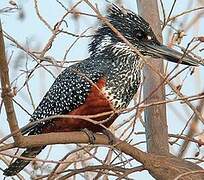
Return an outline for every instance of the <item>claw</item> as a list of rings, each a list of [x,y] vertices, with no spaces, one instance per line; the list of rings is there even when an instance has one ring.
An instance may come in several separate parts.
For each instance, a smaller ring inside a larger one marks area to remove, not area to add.
[[[114,135],[113,136],[112,132],[106,129],[104,129],[103,128],[102,133],[108,137],[109,143],[111,145],[116,144],[116,139]]]
[[[116,140],[115,136],[111,133],[112,132],[106,129],[102,129],[101,133],[107,136],[108,137],[108,141],[110,145],[116,144]],[[90,130],[86,128],[85,128],[81,130],[83,132],[88,136],[90,144],[95,144],[95,140],[96,140],[94,132],[93,132]]]
[[[90,144],[94,144],[96,139],[94,133],[86,128],[82,129],[82,131],[83,132],[88,136]]]

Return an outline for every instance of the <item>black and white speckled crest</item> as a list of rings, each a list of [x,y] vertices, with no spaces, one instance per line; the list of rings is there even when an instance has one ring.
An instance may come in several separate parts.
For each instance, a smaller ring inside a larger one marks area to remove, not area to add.
[[[112,5],[109,9],[109,13],[107,17],[108,21],[130,42],[131,43],[144,55],[150,55],[151,57],[151,54],[145,54],[146,52],[145,47],[142,43],[142,42],[146,42],[154,44],[160,44],[152,30],[149,24],[141,17],[133,12],[132,11],[117,7],[116,5]],[[119,43],[117,42],[123,43],[123,42],[120,37],[119,37],[105,24],[101,24],[103,25],[99,28],[94,36],[93,40],[89,47],[89,52],[93,53],[98,49],[99,49],[101,44],[105,44],[108,45],[111,43]]]

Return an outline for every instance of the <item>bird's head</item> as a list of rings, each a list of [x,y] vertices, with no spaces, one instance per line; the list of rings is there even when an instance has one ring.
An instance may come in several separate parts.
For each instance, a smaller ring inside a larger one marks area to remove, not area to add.
[[[169,61],[178,62],[182,64],[191,65],[197,65],[198,63],[194,59],[175,50],[161,44],[157,39],[149,24],[141,17],[133,12],[132,11],[120,8],[115,5],[112,5],[107,16],[107,20],[122,34],[125,38],[145,56],[149,56],[157,58],[163,58]],[[115,47],[119,49],[123,48],[130,51],[130,49],[116,33],[112,31],[110,27],[104,23],[97,31],[94,36],[89,49],[92,54],[96,54],[104,52],[112,47]]]

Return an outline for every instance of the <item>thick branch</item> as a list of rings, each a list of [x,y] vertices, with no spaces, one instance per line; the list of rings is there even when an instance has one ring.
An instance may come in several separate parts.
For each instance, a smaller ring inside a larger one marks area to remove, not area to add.
[[[4,44],[3,33],[1,25],[1,21],[0,24],[0,73],[2,92],[2,96],[3,100],[7,115],[8,121],[10,128],[11,132],[17,131],[19,129],[14,110],[12,99],[13,95],[10,85],[8,69],[8,66],[5,53],[5,48]],[[18,133],[17,133],[13,136],[16,143],[18,143],[21,139],[22,136],[20,132]]]
[[[146,153],[131,145],[123,141],[117,140],[116,146],[115,144],[114,147],[124,153],[132,157],[144,165],[144,168],[151,172],[157,179],[171,180],[184,173],[193,171],[202,170],[202,168],[192,163],[178,158],[173,156],[161,156],[149,153]],[[28,147],[39,146],[51,144],[58,144],[81,143],[88,143],[89,139],[85,133],[81,132],[68,132],[64,133],[55,133],[43,134],[35,136],[23,137],[23,141],[18,145],[23,148]],[[108,139],[105,135],[101,135],[97,134],[95,143],[98,144],[108,145]],[[204,175],[202,174],[192,174],[185,178],[185,180],[195,179],[200,180],[204,179]]]
[[[168,142],[168,134],[166,116],[166,109],[165,104],[162,105],[154,106],[146,108],[145,111],[146,133],[147,144],[147,148],[148,152],[150,152],[162,155],[169,153]],[[144,98],[147,98],[146,103],[152,103],[150,102],[160,101],[165,99],[165,92],[164,85],[161,86],[163,80],[158,74],[153,71],[147,66],[145,66],[144,71],[144,79],[145,77],[144,86]],[[162,41],[160,21],[158,11],[157,0],[137,0],[139,14],[143,16],[151,25],[158,39]],[[159,71],[163,74],[163,61],[160,59],[151,59],[150,63],[152,64],[153,68]],[[157,91],[152,94],[155,88]]]

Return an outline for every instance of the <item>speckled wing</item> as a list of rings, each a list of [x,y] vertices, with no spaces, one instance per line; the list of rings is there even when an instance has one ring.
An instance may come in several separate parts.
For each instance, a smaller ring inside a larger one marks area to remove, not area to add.
[[[72,111],[85,102],[85,101],[88,96],[92,86],[91,82],[96,83],[102,76],[102,74],[98,72],[94,66],[90,66],[87,62],[91,59],[87,59],[79,63],[71,66],[67,68],[58,76],[53,84],[36,109],[31,117],[30,121],[36,121],[40,119],[60,114],[66,114]],[[8,168],[4,170],[4,175],[8,176],[12,176],[16,174],[21,171],[24,167],[28,165],[30,161],[22,159],[17,159],[11,164],[10,164]],[[49,126],[52,121],[41,122],[37,124],[29,129],[27,129],[22,133],[29,133],[29,135],[34,135],[42,133],[44,127]],[[42,146],[38,147],[27,148],[20,156],[30,158],[37,156],[46,146]]]
[[[83,68],[81,69],[74,65],[67,68],[58,76],[53,84],[36,109],[31,117],[31,121],[35,121],[41,119],[55,115],[64,114],[68,114],[66,113],[70,112],[76,108],[80,105],[84,103],[87,96],[90,90],[92,85],[90,81],[88,80],[90,80],[94,83],[100,78],[101,74],[95,72],[91,73],[90,69],[88,74],[85,70],[83,73]],[[36,134],[40,134],[42,131],[43,126],[45,126],[53,122],[51,121],[47,121],[45,122],[39,123],[34,127],[30,130],[29,134],[35,135]]]

